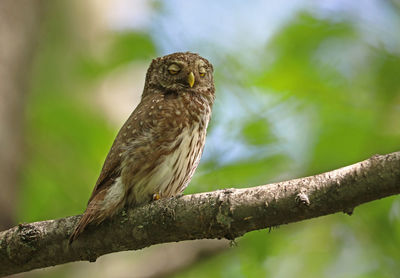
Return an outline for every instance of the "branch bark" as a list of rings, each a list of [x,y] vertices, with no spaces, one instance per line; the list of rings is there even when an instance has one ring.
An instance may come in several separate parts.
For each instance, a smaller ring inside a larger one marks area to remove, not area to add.
[[[91,226],[72,246],[68,247],[68,238],[80,216],[75,216],[20,225],[0,233],[0,276],[81,260],[94,262],[99,256],[109,253],[128,250],[135,250],[161,243],[208,238],[226,238],[232,240],[248,232],[339,212],[351,213],[354,208],[361,204],[400,193],[400,151],[386,155],[376,155],[367,160],[329,172],[313,176],[249,188],[239,189],[227,189],[204,193],[183,196],[178,198],[160,200],[138,208],[129,208],[99,226]]]

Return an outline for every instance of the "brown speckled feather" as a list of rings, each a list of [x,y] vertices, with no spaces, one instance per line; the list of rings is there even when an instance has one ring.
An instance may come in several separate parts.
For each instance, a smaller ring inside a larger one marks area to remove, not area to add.
[[[183,191],[190,181],[199,162],[205,142],[206,131],[211,114],[211,110],[214,99],[213,69],[211,64],[205,59],[196,54],[186,52],[168,55],[153,60],[147,72],[145,86],[141,101],[120,130],[105,161],[104,165],[88,203],[87,208],[70,239],[70,244],[83,232],[86,226],[92,223],[97,224],[119,211],[125,204],[132,205],[140,205],[150,201],[156,196],[163,198],[173,196]]]
[[[136,112],[139,107],[139,105],[130,116],[118,133],[108,154],[106,158],[100,174],[95,185],[88,203],[92,200],[95,195],[99,193],[102,189],[111,186],[120,175],[121,173],[121,167],[122,157],[121,155],[124,151],[124,147],[129,140],[134,140],[138,133],[132,133],[132,130],[136,129],[132,127],[131,123],[137,114]],[[122,135],[127,134],[127,137]]]

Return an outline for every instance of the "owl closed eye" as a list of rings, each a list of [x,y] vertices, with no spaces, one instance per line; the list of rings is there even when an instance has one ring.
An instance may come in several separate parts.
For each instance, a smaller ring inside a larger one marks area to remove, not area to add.
[[[197,90],[204,90],[211,89],[213,85],[212,73],[213,71],[212,65],[205,59],[196,54],[190,53],[177,53],[175,54],[162,57],[153,61],[152,67],[149,72],[150,80],[149,84],[155,87],[161,87],[168,90],[186,90],[190,92],[194,92]]]

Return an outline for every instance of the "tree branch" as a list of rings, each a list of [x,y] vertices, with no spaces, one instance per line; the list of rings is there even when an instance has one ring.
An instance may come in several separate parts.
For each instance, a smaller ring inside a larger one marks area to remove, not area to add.
[[[103,254],[127,250],[135,250],[161,243],[206,238],[222,238],[233,239],[251,231],[308,219],[341,211],[351,213],[353,208],[363,203],[400,193],[400,151],[386,155],[376,155],[367,160],[329,172],[309,177],[250,188],[238,189],[225,189],[212,192],[189,195],[178,198],[160,200],[139,208],[130,208],[101,225],[88,228],[77,241],[68,247],[68,238],[80,216],[75,216],[20,225],[0,233],[0,276],[81,260],[94,261]]]

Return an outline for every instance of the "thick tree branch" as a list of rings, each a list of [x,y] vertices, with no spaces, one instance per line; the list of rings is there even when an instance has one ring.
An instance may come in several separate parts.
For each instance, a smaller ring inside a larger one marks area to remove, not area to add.
[[[303,220],[342,211],[351,212],[353,208],[363,203],[400,193],[400,151],[386,155],[378,155],[353,165],[319,175],[245,189],[227,189],[157,201],[142,207],[129,209],[103,224],[96,227],[90,227],[72,246],[68,247],[68,238],[80,216],[74,216],[55,220],[51,220],[20,225],[0,233],[0,276],[81,260],[94,261],[103,254],[127,250],[135,250],[161,243],[206,238],[222,238],[233,239],[251,231]]]

